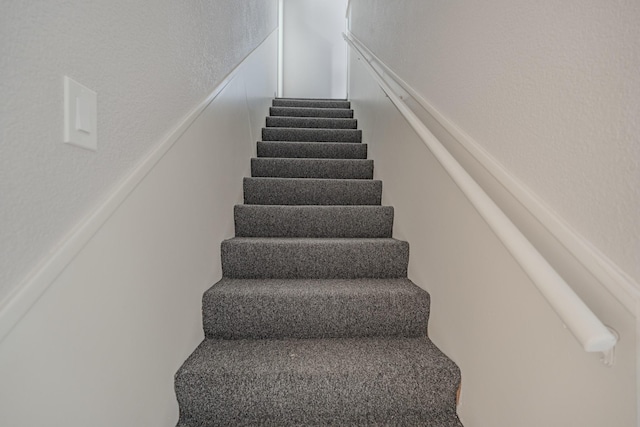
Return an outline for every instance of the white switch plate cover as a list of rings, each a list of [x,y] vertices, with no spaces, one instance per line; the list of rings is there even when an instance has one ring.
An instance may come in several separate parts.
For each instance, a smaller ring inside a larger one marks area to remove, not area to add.
[[[66,76],[64,78],[64,142],[70,144],[87,149],[97,151],[97,94],[93,91]]]

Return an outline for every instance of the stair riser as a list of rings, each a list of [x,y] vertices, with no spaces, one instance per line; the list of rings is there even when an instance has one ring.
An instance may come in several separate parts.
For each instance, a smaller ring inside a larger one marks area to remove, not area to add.
[[[277,159],[255,158],[251,160],[251,177],[309,178],[338,179],[373,179],[373,160],[344,160],[294,159]]]
[[[393,208],[388,206],[314,206],[272,206],[250,205],[237,205],[234,210],[235,228],[235,236],[240,237],[299,237],[322,238],[330,237],[341,238],[390,238],[392,234],[392,228],[394,213]]]
[[[262,133],[262,141],[282,141],[305,142],[343,142],[358,143],[362,141],[362,134],[360,130],[350,129],[310,129],[288,128],[263,128]]]
[[[272,103],[272,107],[296,107],[319,108],[327,108],[350,109],[351,107],[349,101],[337,101],[315,100],[286,99],[274,99]]]
[[[347,159],[367,159],[367,145],[359,143],[315,143],[307,142],[303,143],[287,142],[257,142],[257,153],[258,157],[276,158],[324,158]]]
[[[353,118],[354,116],[353,110],[349,109],[339,109],[315,108],[293,107],[270,107],[269,112],[271,116],[296,117],[315,117],[338,118]]]
[[[244,203],[259,205],[381,205],[382,183],[376,180],[347,180],[266,178],[244,178]]]
[[[282,117],[266,117],[266,126],[269,127],[296,128],[310,128],[333,129],[357,129],[357,120],[353,119],[341,119],[319,118]]]
[[[248,281],[224,279],[205,293],[203,300],[204,331],[207,338],[221,339],[330,338],[359,337],[420,337],[426,334],[429,309],[429,295],[407,280],[373,281],[373,284],[360,281],[338,281],[334,282],[316,281],[297,282],[283,281]]]
[[[242,242],[232,239],[223,242],[221,250],[223,276],[230,278],[275,278],[284,279],[307,278],[327,279],[334,278],[352,279],[359,278],[405,278],[407,274],[409,248],[406,242],[387,239],[319,241],[312,240],[304,241],[287,241],[287,239],[248,239]]]

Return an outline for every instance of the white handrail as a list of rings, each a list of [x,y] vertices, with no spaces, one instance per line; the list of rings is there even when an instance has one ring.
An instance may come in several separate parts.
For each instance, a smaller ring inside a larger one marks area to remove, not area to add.
[[[611,363],[611,353],[618,339],[586,305],[506,215],[484,191],[404,102],[391,88],[358,47],[350,34],[343,33],[345,40],[363,59],[366,67],[381,88],[404,117],[493,231],[520,265],[586,352],[605,352],[605,362]]]
[[[636,283],[614,264],[606,258],[574,231],[560,218],[549,210],[529,189],[525,187],[512,176],[488,153],[475,141],[461,129],[444,116],[419,93],[399,76],[371,51],[354,35],[347,28],[347,32],[360,51],[364,53],[370,63],[379,67],[379,73],[388,77],[411,97],[415,101],[449,133],[499,182],[524,206],[569,252],[595,278],[633,315],[640,318],[637,312],[636,301],[640,301],[640,284]]]

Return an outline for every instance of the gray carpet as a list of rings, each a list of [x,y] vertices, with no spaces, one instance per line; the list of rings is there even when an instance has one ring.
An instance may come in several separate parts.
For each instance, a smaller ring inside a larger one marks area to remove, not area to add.
[[[182,367],[179,378],[183,386],[178,389],[177,395],[184,424],[190,427],[256,425],[265,426],[309,426],[322,425],[345,426],[423,426],[442,427],[459,426],[455,413],[455,394],[460,375],[456,366],[425,337],[417,338],[382,337],[378,338],[221,340],[206,339]]]
[[[280,99],[274,99],[272,103],[272,107],[297,107],[320,108],[329,108],[346,109],[350,109],[350,102],[342,100],[296,99],[278,98]]]
[[[237,237],[325,237],[351,238],[391,238],[394,213],[393,207],[387,206],[291,206],[269,205],[236,205],[234,209],[235,227],[235,233]]]
[[[244,181],[244,204],[280,205],[381,205],[382,182],[377,180],[345,179],[278,178],[246,177]]]
[[[271,127],[262,129],[262,137],[263,141],[282,141],[305,142],[335,142],[360,143],[362,139],[362,134],[361,130],[353,129],[325,129],[311,128],[307,129],[303,128],[277,128]]]
[[[269,127],[302,128],[316,128],[339,129],[357,129],[357,120],[349,118],[326,118],[290,117],[281,117],[266,117],[266,126]]]
[[[301,158],[324,158],[347,159],[367,159],[367,145],[360,143],[324,143],[302,142],[257,142],[257,153],[259,157]]]
[[[308,178],[351,179],[373,179],[373,161],[364,159],[317,159],[299,158],[295,159],[287,158],[253,158],[251,161],[251,171],[252,177]]]
[[[409,253],[408,242],[385,238],[369,239],[313,238],[272,238],[236,237],[222,242],[221,247],[223,277],[240,278],[395,278],[406,277]]]
[[[270,107],[270,116],[275,117],[279,116],[296,117],[317,117],[340,118],[353,118],[353,110],[349,109],[327,108],[294,107]]]
[[[175,387],[180,409],[179,427],[248,426],[404,426],[462,427],[456,415],[455,394],[461,379],[458,367],[427,338],[427,326],[430,310],[430,295],[407,279],[409,244],[392,238],[394,209],[381,204],[382,182],[374,180],[373,161],[366,160],[367,152],[348,100],[275,99],[257,148],[257,158],[251,160],[251,177],[244,178],[244,204],[233,207],[236,237],[221,242],[222,279],[203,295],[203,323],[206,338],[175,375]]]
[[[368,337],[379,336],[420,337],[426,333],[429,310],[429,295],[405,278],[376,279],[237,279],[224,278],[206,292],[203,298],[204,328],[207,338],[240,339]]]

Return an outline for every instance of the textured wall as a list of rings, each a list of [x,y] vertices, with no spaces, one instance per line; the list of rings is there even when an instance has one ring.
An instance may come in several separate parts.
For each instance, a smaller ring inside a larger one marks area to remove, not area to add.
[[[464,161],[470,172],[499,203],[529,238],[532,234],[543,251],[599,318],[620,333],[615,366],[606,368],[599,360],[601,354],[585,352],[512,256],[381,89],[360,61],[353,55],[351,60],[349,93],[369,148],[369,156],[375,160],[375,177],[384,180],[383,203],[395,206],[394,236],[410,242],[409,277],[431,294],[429,337],[460,366],[462,374],[461,398],[458,412],[465,427],[600,427],[604,426],[627,427],[636,426],[636,319],[578,262],[495,180],[486,179],[476,166]]]
[[[201,312],[203,292],[221,277],[220,252],[220,242],[233,235],[233,205],[242,201],[242,178],[250,172],[250,158],[256,146],[252,133],[253,118],[265,115],[276,87],[277,33],[273,32],[237,69],[233,78],[209,104],[189,115],[190,125],[167,140],[173,143],[157,163],[147,162],[132,176],[140,179],[120,205],[100,210],[107,218],[66,266],[16,326],[0,342],[0,426],[23,427],[48,426],[83,427],[176,427],[178,408],[174,387],[174,373],[204,337]],[[148,172],[143,176],[137,176],[140,169]]]
[[[352,0],[352,32],[442,113],[464,130],[574,228],[636,280],[640,280],[640,150],[638,139],[640,132],[640,58],[638,44],[640,37],[640,3],[633,0],[606,2],[595,0],[544,1],[504,0],[488,2],[407,0],[399,2],[380,0]]]
[[[199,0],[184,2],[162,0],[151,3],[139,0],[81,1],[24,0],[4,2],[0,19],[0,127],[2,132],[0,154],[0,301],[18,287],[20,283],[64,237],[81,218],[90,212],[123,177],[193,108],[208,95],[218,82],[276,27],[276,0]],[[91,152],[62,143],[63,103],[63,75],[67,75],[98,93],[98,152]]]

